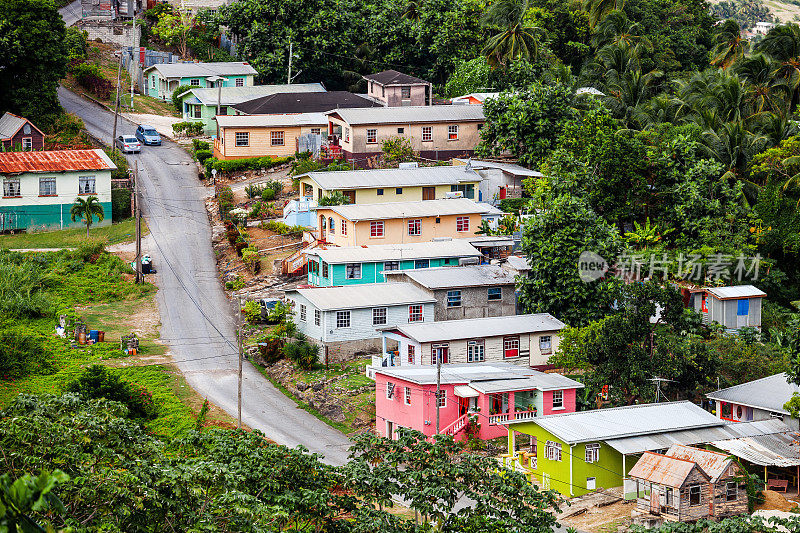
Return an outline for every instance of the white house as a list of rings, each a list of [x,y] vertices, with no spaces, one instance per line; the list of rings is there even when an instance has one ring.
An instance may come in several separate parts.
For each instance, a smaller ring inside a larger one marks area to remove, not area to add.
[[[116,167],[102,149],[86,150],[35,151],[31,152],[0,152],[0,178],[3,183],[3,196],[0,200],[0,231],[23,229],[61,229],[82,223],[72,221],[69,212],[77,197],[97,197],[104,210],[104,220],[100,222],[95,221],[94,225],[111,225],[111,173]]]
[[[707,398],[715,402],[715,411],[718,417],[724,420],[736,422],[744,422],[774,419],[780,419],[794,430],[800,429],[800,423],[783,406],[796,394],[800,394],[800,387],[788,381],[787,373],[780,373],[768,377],[748,382],[707,394]]]

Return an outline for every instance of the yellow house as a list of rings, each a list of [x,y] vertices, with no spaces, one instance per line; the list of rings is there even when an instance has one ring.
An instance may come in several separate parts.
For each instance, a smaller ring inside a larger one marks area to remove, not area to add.
[[[479,227],[484,213],[488,213],[491,208],[488,204],[480,204],[465,198],[452,198],[438,200],[345,205],[317,207],[318,239],[339,246],[356,246],[380,244],[398,244],[428,242],[438,239],[471,237]]]
[[[427,167],[326,172],[311,172],[299,178],[301,192],[303,197],[318,200],[336,191],[340,191],[349,198],[351,204],[362,204],[432,200],[458,196],[471,199],[477,199],[481,177],[471,168],[465,167],[441,166],[437,167]]]
[[[310,134],[321,135],[325,130],[328,121],[322,113],[300,113],[296,114],[246,115],[216,115],[217,137],[214,141],[214,155],[218,160],[268,156],[275,157],[293,156],[297,151],[297,140],[300,135]]]

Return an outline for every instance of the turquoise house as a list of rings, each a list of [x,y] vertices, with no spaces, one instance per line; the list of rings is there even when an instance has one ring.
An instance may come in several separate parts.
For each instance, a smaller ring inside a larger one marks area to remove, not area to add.
[[[383,271],[448,266],[455,266],[466,263],[479,263],[482,253],[464,240],[449,240],[407,244],[394,244],[352,247],[337,247],[326,249],[318,249],[307,253],[308,263],[308,284],[320,287],[367,284],[386,282]]]
[[[143,74],[149,96],[166,100],[171,98],[173,91],[181,85],[188,85],[203,88],[216,87],[219,82],[224,87],[245,87],[254,85],[254,79],[257,71],[246,62],[217,62],[215,63],[168,63],[156,64],[144,69]]]
[[[302,84],[262,85],[238,87],[232,86],[224,86],[220,88],[199,88],[190,90],[180,95],[182,102],[182,116],[184,121],[201,121],[204,125],[204,134],[209,135],[217,135],[217,125],[214,119],[219,105],[219,115],[234,115],[239,114],[233,106],[262,97],[282,93],[296,93],[327,92],[321,83]]]

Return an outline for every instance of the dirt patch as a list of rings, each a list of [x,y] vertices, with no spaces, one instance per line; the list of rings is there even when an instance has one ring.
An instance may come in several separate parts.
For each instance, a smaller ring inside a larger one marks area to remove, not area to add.
[[[796,495],[791,495],[784,496],[783,494],[770,490],[764,490],[763,493],[765,500],[764,502],[755,506],[755,510],[768,510],[789,511],[798,506],[798,500],[800,500]]]
[[[621,499],[621,486],[618,490],[614,488],[589,494],[569,500],[571,506],[562,505],[558,521],[564,525],[573,527],[579,530],[594,533],[605,533],[616,532],[620,526],[628,526],[631,522],[631,512],[635,507],[635,500],[627,502]]]
[[[160,365],[170,365],[172,362],[170,354],[168,353],[162,355],[140,355],[104,361],[107,366],[122,368],[139,366]]]

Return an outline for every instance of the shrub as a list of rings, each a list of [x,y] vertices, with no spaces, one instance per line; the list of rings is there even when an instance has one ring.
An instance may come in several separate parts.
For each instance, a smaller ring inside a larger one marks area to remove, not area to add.
[[[43,316],[51,311],[51,302],[45,290],[47,281],[43,269],[34,262],[25,260],[24,256],[18,253],[5,251],[0,253],[0,318],[30,318]]]
[[[87,46],[87,41],[88,33],[77,28],[73,27],[67,27],[64,41],[67,49],[68,59],[71,61],[83,58],[86,56]]]
[[[91,365],[77,379],[68,384],[67,390],[79,394],[86,399],[92,399],[103,398],[124,404],[129,409],[129,418],[151,419],[157,417],[158,413],[151,395],[147,389],[121,379],[117,373],[101,365]]]
[[[280,360],[284,355],[283,349],[284,341],[277,337],[269,337],[263,342],[259,343],[259,352],[265,363],[269,365],[273,364]]]
[[[504,212],[517,214],[525,205],[530,199],[525,198],[508,198],[500,200],[499,208]]]
[[[261,307],[259,303],[253,300],[248,300],[242,308],[242,312],[244,316],[248,323],[254,324],[260,321],[261,315]]]
[[[95,95],[99,98],[104,100],[109,98],[113,87],[111,82],[103,76],[97,65],[93,64],[84,63],[76,65],[73,69],[73,73],[78,83],[83,87]]]
[[[397,163],[411,161],[414,159],[414,153],[410,141],[407,137],[396,136],[385,140],[382,144],[382,148],[385,158],[388,163]]]
[[[197,136],[202,134],[203,130],[203,123],[195,121],[186,121],[173,124],[172,127],[174,134],[184,133],[188,136]]]
[[[129,175],[128,173],[129,167],[126,157],[118,150],[110,148],[104,148],[104,152],[108,155],[117,168],[111,171],[111,179],[128,179]]]
[[[228,160],[214,160],[209,169],[207,164],[208,171],[215,169],[219,172],[237,172],[251,170],[259,170],[266,169],[285,164],[293,160],[293,157],[274,158],[268,157],[256,157],[252,158],[247,158]]]
[[[274,200],[275,196],[275,191],[270,188],[266,188],[261,191],[261,199],[264,201],[270,201]]]
[[[197,159],[200,163],[201,165],[208,159],[212,157],[212,151],[208,150],[199,150],[195,152],[195,155]]]
[[[245,191],[247,198],[251,199],[253,198],[260,197],[265,187],[258,185],[254,184],[250,184],[245,187]]]
[[[211,148],[210,144],[209,142],[196,139],[192,140],[193,149],[196,154],[197,151],[204,150],[210,150]]]
[[[261,227],[275,233],[283,235],[287,234],[296,233],[301,233],[306,229],[302,226],[290,226],[280,221],[273,220],[265,222],[262,222]]]
[[[30,333],[21,327],[0,329],[0,379],[5,380],[15,379],[26,376],[33,372],[38,374],[47,373],[53,368],[53,362],[50,350],[46,349],[41,338]]]
[[[243,279],[239,276],[235,276],[234,280],[228,281],[225,284],[226,290],[235,291],[239,290],[243,288],[245,283]]]
[[[111,190],[112,214],[112,221],[117,222],[131,217],[131,192],[129,189],[121,188]]]
[[[319,346],[304,339],[296,339],[286,343],[283,348],[283,352],[286,357],[296,363],[302,370],[310,370],[318,362]]]
[[[172,93],[171,98],[172,102],[176,109],[182,113],[183,109],[182,104],[182,99],[178,96],[196,87],[188,85],[179,85]]]
[[[265,184],[265,187],[273,190],[276,196],[280,195],[283,190],[283,183],[278,180],[271,180]]]

